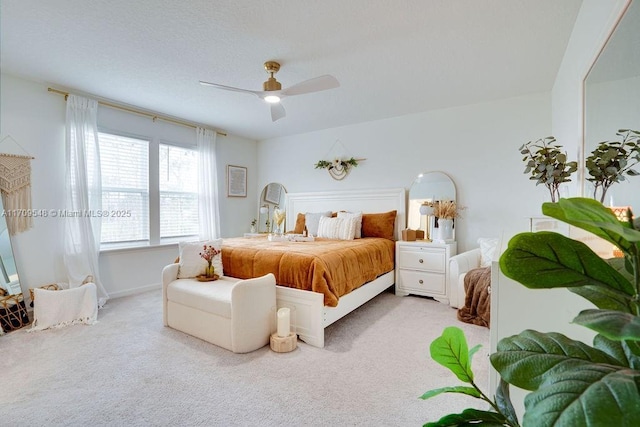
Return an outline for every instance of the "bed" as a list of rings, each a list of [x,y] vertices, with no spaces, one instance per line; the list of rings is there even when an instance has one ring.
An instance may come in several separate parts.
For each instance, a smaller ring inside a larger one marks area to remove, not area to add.
[[[320,269],[320,278],[311,279],[315,284],[315,290],[298,289],[305,286],[286,283],[294,273],[284,274],[276,288],[277,307],[288,307],[296,311],[291,321],[300,339],[311,345],[318,347],[324,347],[324,328],[368,301],[394,284],[395,264],[392,260],[387,262],[381,254],[383,272],[372,273],[365,284],[344,283],[330,280],[334,276],[342,278],[341,274],[323,270],[325,263],[316,264],[310,257],[300,264],[301,269],[298,275],[311,274],[311,270]],[[361,211],[365,213],[379,213],[397,211],[393,236],[397,239],[406,223],[406,215],[405,208],[406,200],[404,187],[379,190],[359,190],[305,193],[288,193],[286,197],[286,217],[287,231],[292,229],[298,213],[329,211]],[[225,274],[242,276],[255,275],[266,269],[279,265],[279,260],[272,259],[283,255],[288,256],[298,252],[306,253],[312,251],[312,245],[321,246],[320,251],[335,258],[339,246],[354,252],[356,246],[375,240],[386,240],[386,243],[378,242],[373,245],[390,248],[392,258],[394,243],[386,239],[367,238],[344,242],[329,241],[319,238],[317,242],[268,242],[263,238],[224,239],[222,255],[225,266]],[[271,258],[264,262],[258,262],[262,267],[250,266],[233,255],[234,251],[249,253],[249,258],[263,257]],[[238,274],[238,263],[243,264],[244,272]]]

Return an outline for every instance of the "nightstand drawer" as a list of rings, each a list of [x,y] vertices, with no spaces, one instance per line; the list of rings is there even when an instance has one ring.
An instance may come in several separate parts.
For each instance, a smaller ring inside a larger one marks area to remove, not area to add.
[[[422,292],[432,294],[446,295],[446,278],[443,274],[425,272],[412,270],[399,270],[400,281],[404,290]]]
[[[400,268],[406,268],[420,270],[431,271],[440,273],[444,273],[446,269],[446,255],[444,250],[434,249],[415,250],[407,250],[401,249],[399,252],[399,258],[398,262]]]

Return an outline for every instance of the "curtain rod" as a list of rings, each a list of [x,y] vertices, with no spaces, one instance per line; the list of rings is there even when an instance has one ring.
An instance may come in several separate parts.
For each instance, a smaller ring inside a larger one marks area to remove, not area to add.
[[[99,100],[98,101],[99,105],[102,105],[107,107],[124,111],[144,116],[152,118],[153,121],[158,120],[157,119],[176,124],[184,126],[194,128],[194,130],[197,126],[191,123],[147,112],[129,107],[127,107]],[[63,91],[48,87],[47,91],[62,95],[64,95],[65,101],[70,93]],[[216,130],[216,133],[221,136],[227,136],[226,132],[223,132]]]

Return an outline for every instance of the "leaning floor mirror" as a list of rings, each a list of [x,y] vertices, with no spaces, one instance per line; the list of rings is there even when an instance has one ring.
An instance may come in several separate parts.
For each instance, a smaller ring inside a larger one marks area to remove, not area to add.
[[[12,248],[5,216],[0,219],[0,329],[0,333],[12,331],[28,324],[29,320],[25,305]],[[0,209],[3,209],[2,203],[0,203]]]

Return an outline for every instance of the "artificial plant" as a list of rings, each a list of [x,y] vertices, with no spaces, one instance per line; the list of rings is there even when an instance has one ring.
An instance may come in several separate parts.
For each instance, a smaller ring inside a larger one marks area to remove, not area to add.
[[[611,185],[625,180],[625,176],[638,176],[640,173],[632,168],[640,162],[640,132],[628,129],[621,129],[615,134],[621,138],[621,141],[608,141],[600,142],[585,160],[586,169],[589,176],[585,178],[594,185],[594,192],[593,197],[604,204],[607,191]]]
[[[536,181],[536,185],[545,185],[550,192],[551,200],[553,203],[560,198],[559,188],[562,183],[571,182],[570,176],[577,170],[577,162],[573,161],[567,161],[567,157],[566,152],[561,151],[562,146],[555,143],[556,139],[552,136],[551,136],[534,141],[530,141],[519,148],[520,153],[524,155],[523,160],[526,164],[524,173],[530,175],[529,179]]]
[[[426,426],[460,426],[465,425],[518,426],[519,422],[509,398],[509,384],[531,391],[525,398],[525,411],[522,422],[526,426],[636,426],[640,420],[640,220],[619,221],[613,212],[594,199],[572,198],[544,204],[542,210],[544,214],[588,231],[618,247],[625,258],[603,260],[583,243],[553,232],[522,233],[513,237],[500,259],[500,268],[505,275],[532,289],[566,288],[593,303],[598,308],[582,310],[572,322],[590,328],[597,333],[591,346],[554,332],[544,333],[531,330],[500,340],[496,352],[490,356],[491,363],[501,376],[501,381],[493,401],[487,398],[473,382],[470,360],[476,348],[468,350],[464,334],[447,331],[432,344],[431,353],[433,359],[450,369],[462,380],[472,385],[433,390],[422,396],[426,399],[445,392],[463,393],[484,400],[490,404],[489,410],[468,409],[459,414],[448,415]]]

